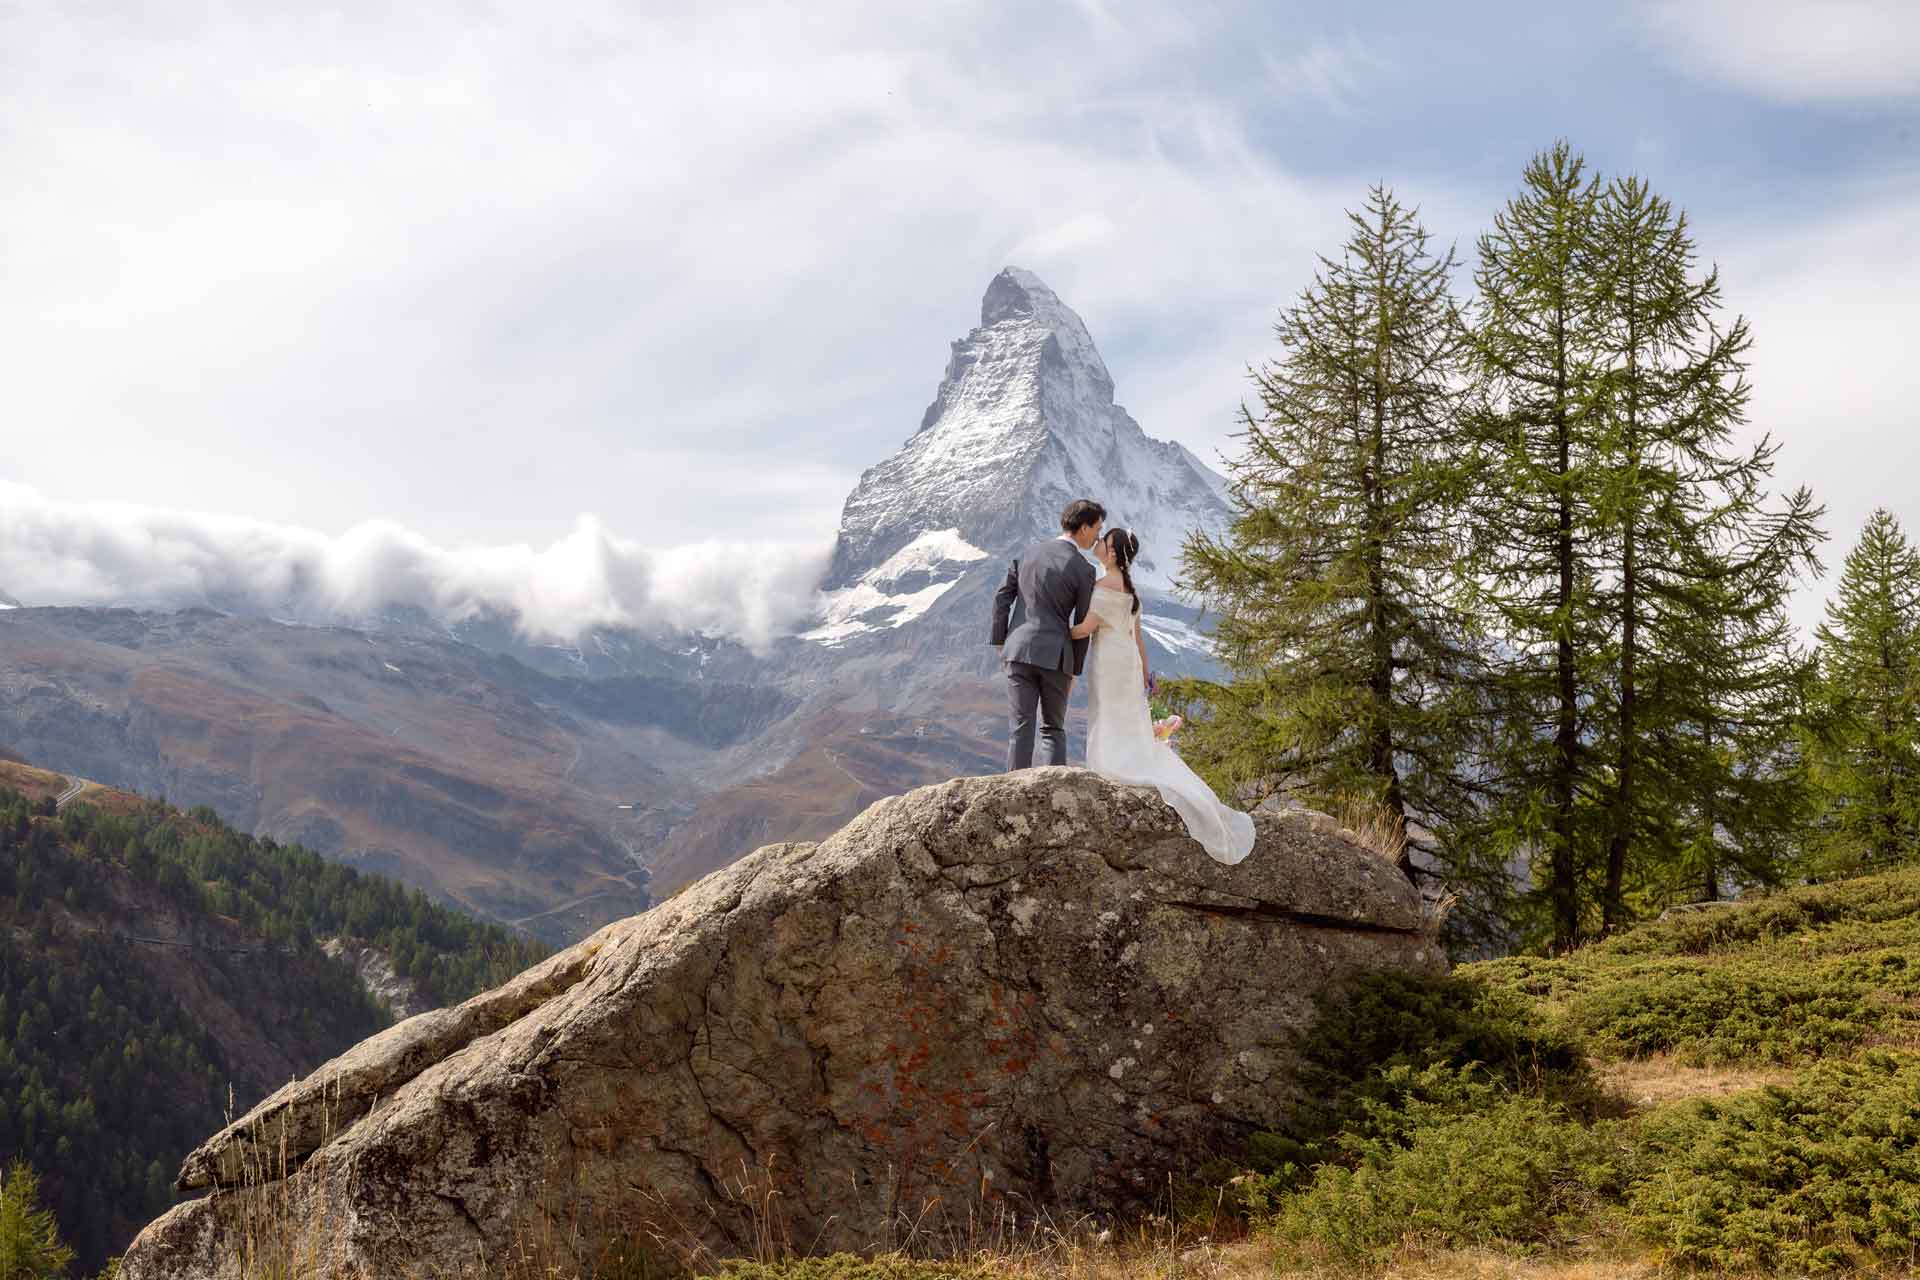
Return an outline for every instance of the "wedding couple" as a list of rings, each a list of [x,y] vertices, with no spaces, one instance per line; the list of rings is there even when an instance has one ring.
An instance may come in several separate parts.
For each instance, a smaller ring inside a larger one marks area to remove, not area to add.
[[[1009,685],[1011,735],[1008,762],[1009,771],[1032,766],[1036,723],[1050,764],[1066,764],[1066,708],[1074,677],[1087,672],[1089,711],[1087,767],[1119,782],[1153,785],[1182,818],[1190,834],[1218,861],[1231,864],[1245,859],[1255,840],[1250,817],[1222,804],[1165,740],[1155,737],[1147,700],[1150,679],[1140,630],[1141,604],[1129,572],[1140,551],[1138,539],[1123,527],[1103,531],[1106,512],[1099,503],[1083,499],[1070,503],[1061,515],[1062,535],[1027,548],[1013,563],[995,597],[990,643],[1000,647]],[[1104,568],[1098,573],[1084,554],[1091,551]]]

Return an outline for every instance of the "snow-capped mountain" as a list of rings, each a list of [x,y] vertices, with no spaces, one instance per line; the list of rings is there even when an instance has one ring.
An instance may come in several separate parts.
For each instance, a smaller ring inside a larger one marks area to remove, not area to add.
[[[1152,439],[1114,399],[1114,383],[1081,319],[1031,272],[1010,266],[993,279],[983,296],[980,325],[953,346],[946,373],[915,434],[898,453],[864,473],[845,505],[836,550],[825,588],[821,622],[801,638],[830,646],[920,619],[968,576],[993,571],[1024,544],[1057,532],[1058,513],[1073,498],[1092,497],[1108,508],[1108,523],[1133,529],[1143,546],[1133,577],[1141,591],[1163,596],[1173,587],[1181,544],[1196,527],[1219,531],[1228,520],[1224,481],[1182,445]],[[1155,620],[1170,651],[1201,643],[1177,609]]]
[[[943,380],[918,429],[896,454],[867,472],[849,497],[817,618],[764,651],[710,636],[662,629],[598,628],[563,646],[527,638],[511,615],[484,613],[452,626],[419,606],[397,605],[357,618],[260,617],[257,601],[168,613],[20,607],[0,593],[0,742],[54,769],[214,807],[237,825],[385,870],[493,918],[566,941],[768,841],[822,838],[873,801],[922,783],[999,769],[1005,757],[1005,684],[988,637],[991,598],[1010,557],[1029,541],[1052,535],[1067,501],[1092,496],[1141,537],[1147,654],[1155,672],[1214,670],[1201,618],[1167,593],[1188,531],[1225,525],[1222,480],[1183,447],[1150,439],[1114,399],[1113,382],[1081,320],[1030,272],[1008,268],[987,287],[979,326],[954,345]]]

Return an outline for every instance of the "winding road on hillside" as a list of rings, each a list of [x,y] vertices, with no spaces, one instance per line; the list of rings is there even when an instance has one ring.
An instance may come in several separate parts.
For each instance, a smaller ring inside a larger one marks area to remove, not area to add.
[[[88,781],[83,779],[70,779],[67,787],[55,797],[55,808],[56,812],[62,809],[90,785]]]

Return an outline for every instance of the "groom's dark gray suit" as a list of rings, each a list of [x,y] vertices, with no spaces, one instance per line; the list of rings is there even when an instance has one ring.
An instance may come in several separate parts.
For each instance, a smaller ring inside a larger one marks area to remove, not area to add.
[[[994,600],[991,643],[1000,645],[1009,683],[1010,733],[1008,771],[1029,767],[1033,762],[1036,706],[1041,714],[1039,731],[1050,764],[1066,764],[1066,707],[1073,677],[1081,674],[1089,641],[1072,639],[1071,628],[1090,614],[1096,571],[1068,538],[1056,538],[1029,546],[1014,560]]]

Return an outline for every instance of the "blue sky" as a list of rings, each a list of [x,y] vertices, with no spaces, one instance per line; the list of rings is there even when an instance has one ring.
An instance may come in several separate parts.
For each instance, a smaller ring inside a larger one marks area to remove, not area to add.
[[[1637,171],[1688,212],[1732,306],[1754,319],[1755,422],[1783,439],[1781,481],[1810,484],[1831,507],[1835,560],[1874,501],[1918,527],[1908,325],[1920,284],[1920,4],[1871,0],[1575,4],[1246,4],[704,5],[419,3],[411,5],[0,3],[0,342],[11,355],[0,391],[0,588],[42,602],[83,578],[110,595],[193,525],[187,583],[232,539],[186,512],[307,529],[324,542],[374,522],[414,549],[527,548],[531,557],[604,538],[627,548],[675,548],[724,577],[722,545],[751,541],[759,573],[802,576],[860,470],[892,452],[916,424],[991,275],[1009,261],[1035,270],[1086,318],[1126,404],[1147,429],[1213,456],[1228,440],[1248,363],[1271,355],[1270,326],[1372,181],[1385,180],[1464,256],[1532,152],[1567,137],[1603,172]],[[98,502],[167,509],[168,539],[144,515]]]

